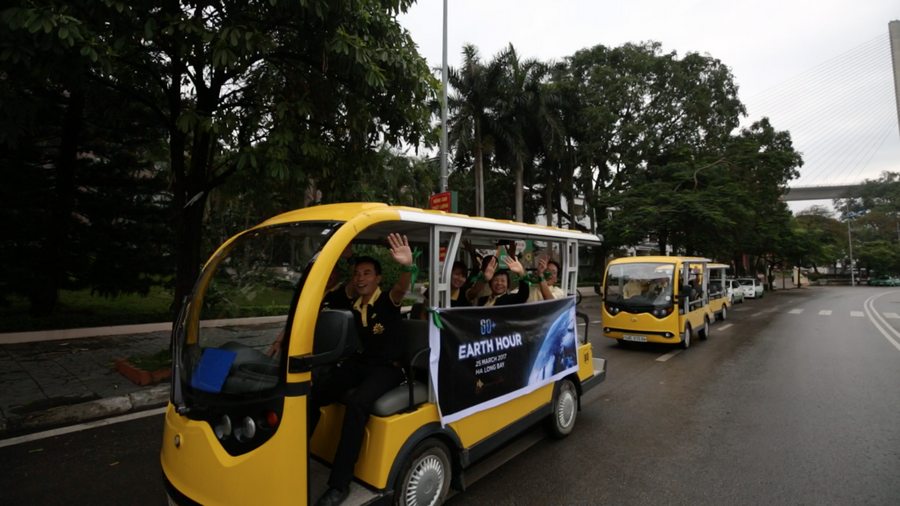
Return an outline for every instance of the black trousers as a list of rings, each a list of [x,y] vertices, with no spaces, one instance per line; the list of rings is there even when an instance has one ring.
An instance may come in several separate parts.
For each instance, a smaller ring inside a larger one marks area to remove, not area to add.
[[[329,487],[344,490],[348,488],[353,476],[353,470],[360,452],[366,424],[370,416],[375,401],[382,395],[400,384],[404,378],[402,369],[386,365],[368,365],[355,360],[349,360],[314,379],[310,396],[309,409],[309,434],[312,434],[320,416],[320,408],[343,399],[346,407],[340,439],[333,463],[329,483]]]

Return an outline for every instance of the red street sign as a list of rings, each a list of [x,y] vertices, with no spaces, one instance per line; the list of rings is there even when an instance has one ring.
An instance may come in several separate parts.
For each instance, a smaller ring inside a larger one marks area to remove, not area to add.
[[[450,191],[434,194],[430,197],[429,204],[429,209],[440,210],[447,212],[456,212],[456,198],[455,192]]]

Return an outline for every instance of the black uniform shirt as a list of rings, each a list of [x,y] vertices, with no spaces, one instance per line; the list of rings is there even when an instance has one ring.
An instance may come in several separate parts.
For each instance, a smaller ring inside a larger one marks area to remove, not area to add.
[[[400,326],[401,318],[400,307],[391,300],[389,292],[383,292],[377,287],[367,305],[362,305],[362,298],[357,298],[352,307],[362,348],[361,357],[364,362],[375,364],[396,364],[402,359],[403,349],[400,333]]]

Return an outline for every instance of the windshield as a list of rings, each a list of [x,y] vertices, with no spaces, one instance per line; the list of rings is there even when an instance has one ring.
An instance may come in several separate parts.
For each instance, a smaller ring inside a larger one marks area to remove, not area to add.
[[[604,296],[606,303],[633,308],[666,306],[672,304],[672,295],[674,264],[660,263],[630,263],[610,266],[607,273]]]
[[[756,280],[752,279],[738,279],[738,283],[741,285],[746,286],[753,286]]]
[[[193,309],[184,310],[176,334],[176,365],[182,391],[209,394],[254,394],[274,388],[284,377],[282,368],[286,362],[270,356],[274,343],[285,335],[289,313],[302,288],[307,267],[337,227],[337,223],[303,223],[268,227],[242,235],[212,260],[201,278],[210,280],[204,285],[198,283],[190,305],[201,303],[199,314]]]

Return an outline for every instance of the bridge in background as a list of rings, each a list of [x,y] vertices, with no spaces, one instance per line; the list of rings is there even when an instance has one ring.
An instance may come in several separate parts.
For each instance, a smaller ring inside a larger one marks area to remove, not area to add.
[[[862,186],[860,183],[853,185],[817,186],[801,187],[795,187],[789,188],[787,194],[782,197],[782,200],[789,201],[797,201],[816,200],[833,199],[849,197],[858,197]]]
[[[900,21],[890,21],[887,40],[878,37],[759,95],[758,106],[767,114],[776,114],[788,127],[797,126],[792,135],[799,150],[804,153],[806,166],[800,177],[782,198],[786,201],[824,200],[859,196],[865,168],[890,135],[897,134],[892,125],[900,126]],[[841,125],[835,126],[829,118],[841,118]],[[888,104],[889,100],[896,109],[896,117]],[[837,92],[833,91],[836,82],[842,84]],[[812,96],[815,100],[803,101],[805,96]],[[845,125],[855,125],[852,129],[841,129]],[[858,97],[869,97],[860,103]]]

